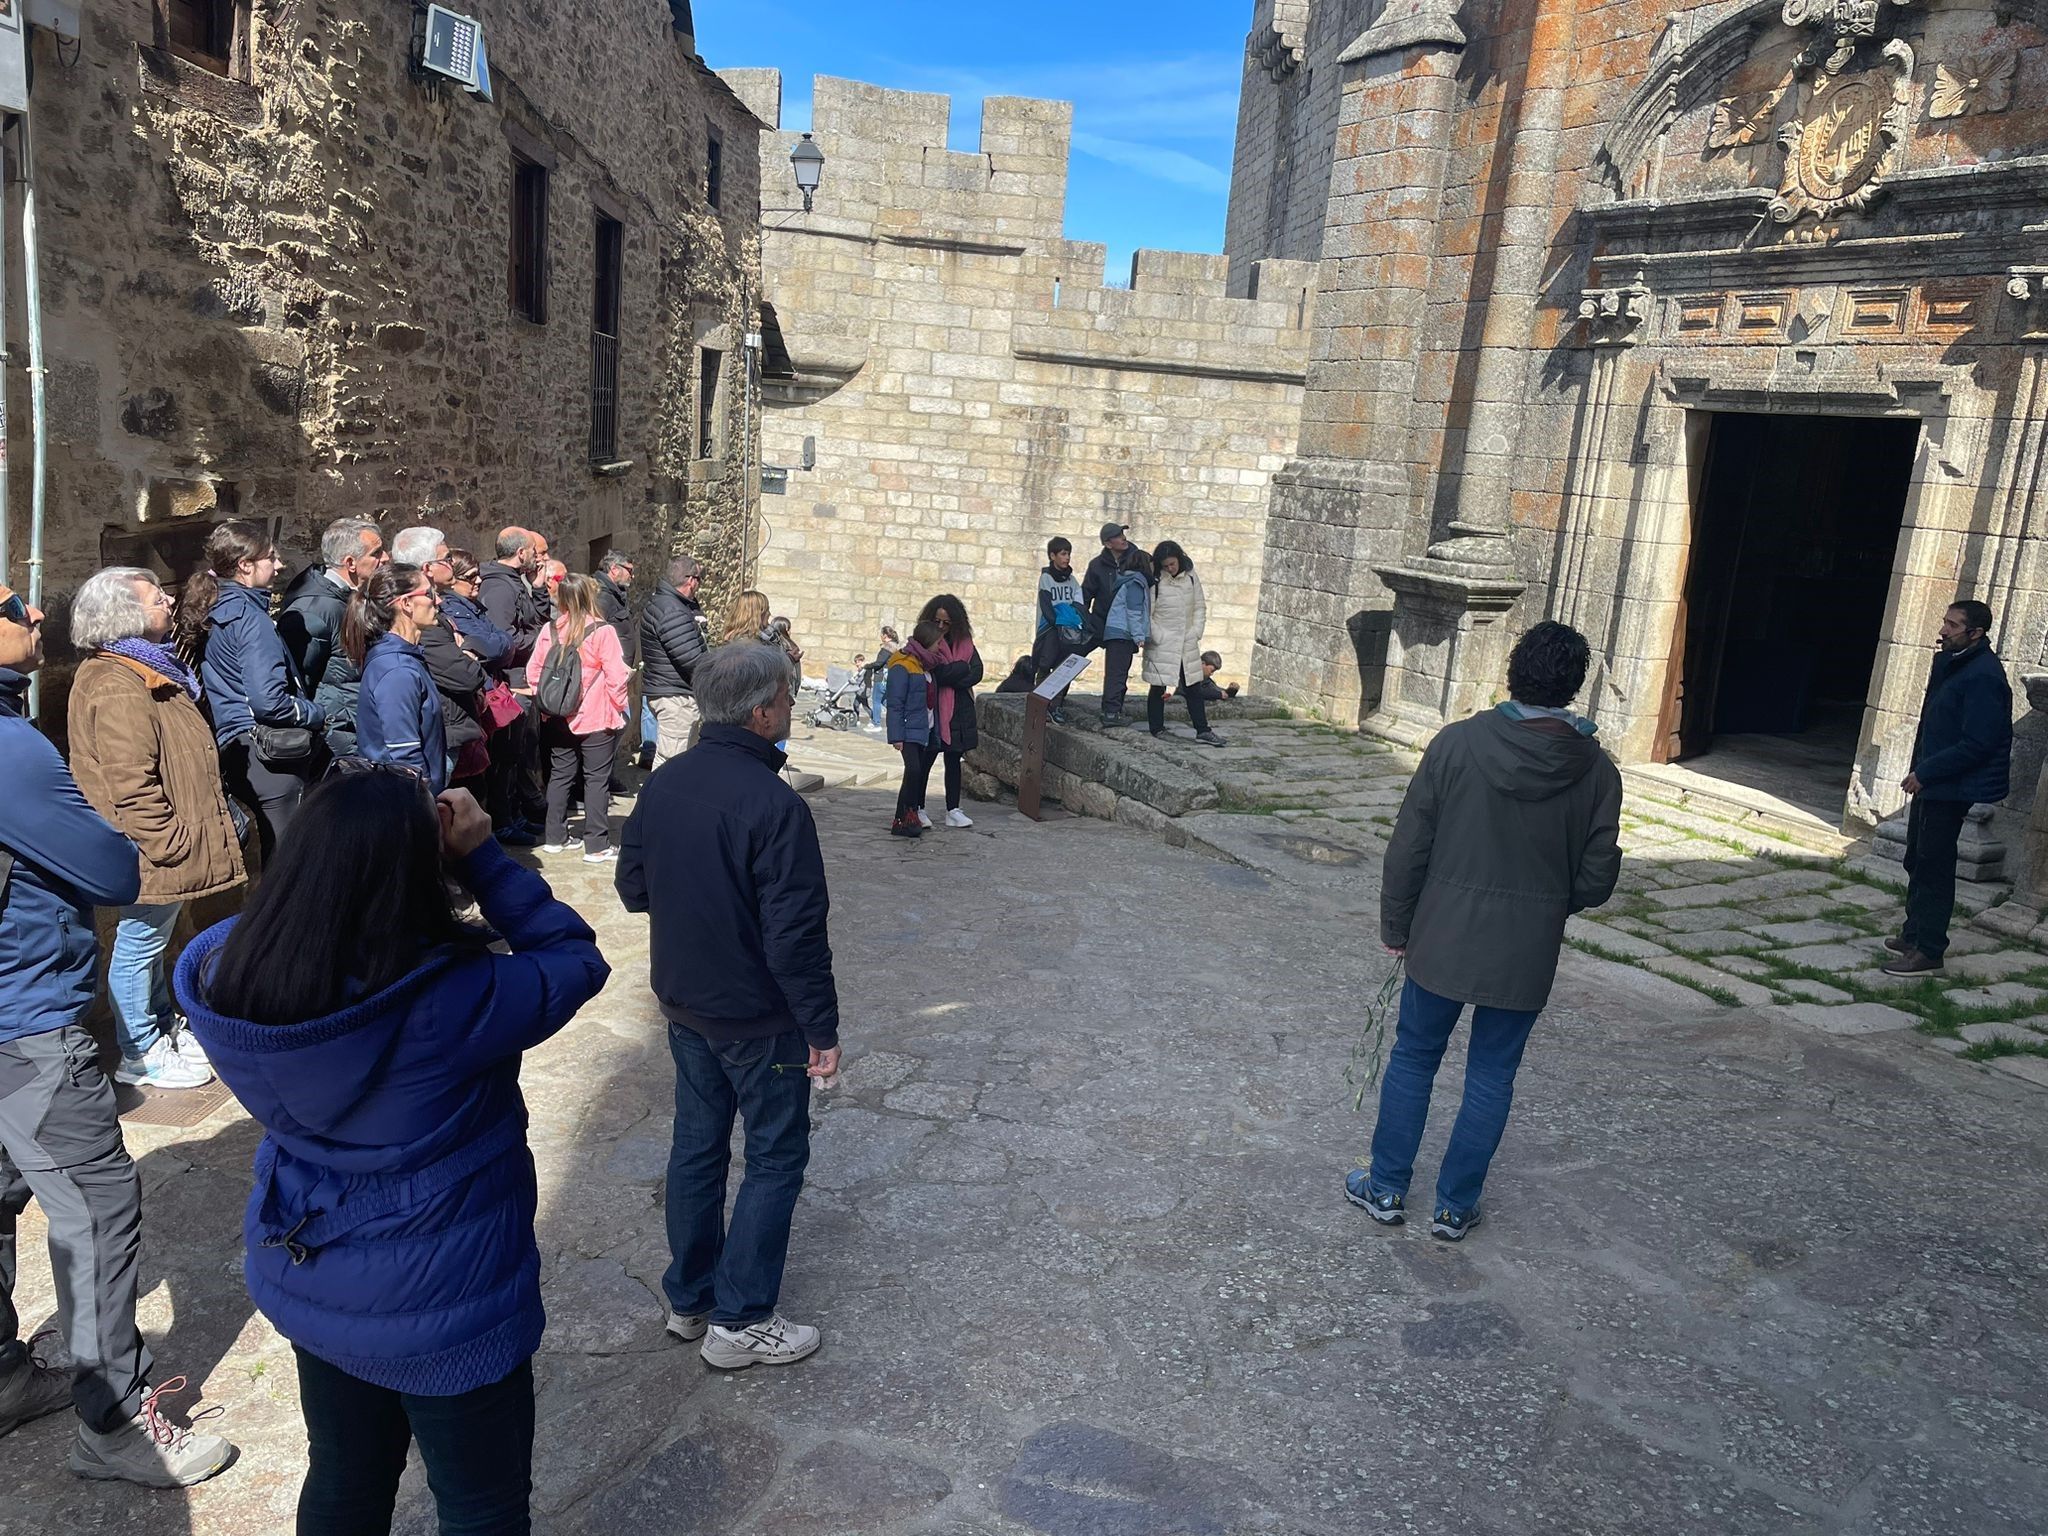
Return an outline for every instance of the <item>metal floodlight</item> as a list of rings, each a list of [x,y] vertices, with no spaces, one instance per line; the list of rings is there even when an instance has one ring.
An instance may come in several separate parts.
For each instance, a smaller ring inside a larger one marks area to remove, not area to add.
[[[805,132],[792,150],[790,158],[797,186],[803,197],[804,212],[812,212],[813,196],[820,184],[825,161],[825,154],[813,141],[811,133]]]
[[[474,18],[462,15],[437,4],[428,6],[421,62],[423,68],[455,80],[468,90],[489,99],[491,95],[489,71],[481,24]]]

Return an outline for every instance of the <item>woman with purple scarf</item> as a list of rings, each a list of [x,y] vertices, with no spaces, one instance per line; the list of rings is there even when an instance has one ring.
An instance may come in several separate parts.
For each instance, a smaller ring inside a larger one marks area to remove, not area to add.
[[[168,645],[173,607],[154,574],[141,568],[110,568],[91,577],[77,593],[71,612],[72,641],[84,658],[76,673],[68,707],[72,769],[86,800],[140,850],[142,879],[138,901],[121,909],[109,966],[109,986],[121,1058],[116,1081],[165,1089],[195,1088],[212,1080],[211,1066],[171,1002],[163,956],[184,903],[234,888],[246,878],[237,832],[223,789],[213,732],[198,708],[201,683]]]

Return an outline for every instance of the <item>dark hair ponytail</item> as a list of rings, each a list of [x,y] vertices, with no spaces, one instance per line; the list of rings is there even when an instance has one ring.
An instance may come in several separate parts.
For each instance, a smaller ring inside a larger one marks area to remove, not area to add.
[[[222,578],[232,579],[242,563],[258,561],[275,548],[263,527],[242,519],[230,519],[213,526],[204,545],[204,566],[186,581],[179,596],[173,634],[174,647],[184,661],[196,668],[203,660],[212,607],[218,596]]]
[[[414,590],[423,568],[411,565],[392,564],[378,569],[351,594],[344,617],[340,638],[343,651],[359,672],[363,667],[370,647],[391,629],[396,603]]]

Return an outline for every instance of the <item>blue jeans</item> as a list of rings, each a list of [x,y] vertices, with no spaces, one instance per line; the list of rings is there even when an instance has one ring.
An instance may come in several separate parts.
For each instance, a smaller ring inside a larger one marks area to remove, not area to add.
[[[1465,1004],[1430,992],[1411,979],[1404,985],[1395,1040],[1384,1069],[1370,1160],[1370,1184],[1373,1192],[1406,1195],[1427,1117],[1434,1078]],[[1463,1216],[1477,1207],[1490,1162],[1502,1137],[1512,1103],[1514,1079],[1537,1013],[1480,1006],[1474,1008],[1463,1098],[1439,1173],[1437,1206]]]
[[[870,689],[870,715],[872,725],[879,727],[883,725],[886,702],[886,690],[878,677]]]
[[[140,1059],[171,1024],[175,1015],[162,957],[182,906],[182,902],[138,904],[121,908],[110,959],[108,983],[118,1041],[123,1058]]]
[[[297,1536],[361,1536],[369,1532],[388,1533],[409,1446],[417,1441],[436,1505],[441,1536],[525,1536],[531,1529],[529,1511],[535,1411],[532,1361],[523,1362],[500,1381],[449,1397],[404,1393],[365,1382],[294,1345],[309,1461],[297,1511]]]
[[[800,1030],[764,1039],[714,1045],[692,1029],[671,1022],[669,1040],[677,1071],[675,1124],[666,1187],[666,1225],[673,1260],[662,1281],[670,1306],[679,1314],[707,1314],[717,1326],[740,1329],[776,1313],[794,1209],[809,1156],[809,1105],[808,1049]],[[744,1123],[746,1171],[728,1225],[724,1218],[731,1131],[736,1112]]]

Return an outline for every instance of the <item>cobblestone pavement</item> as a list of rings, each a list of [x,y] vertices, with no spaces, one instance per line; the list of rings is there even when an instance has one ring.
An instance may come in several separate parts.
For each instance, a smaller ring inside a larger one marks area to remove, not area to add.
[[[1580,950],[1670,978],[1715,1001],[1742,1006],[1789,1005],[1814,1026],[1844,1033],[1916,1028],[1964,1060],[2048,1087],[2048,950],[1998,929],[1999,911],[1986,912],[1975,927],[1957,926],[1944,977],[1916,981],[1885,976],[1883,939],[1902,927],[1904,876],[1899,867],[1870,857],[1829,858],[1756,829],[1644,798],[1632,783],[1623,822],[1624,874],[1613,902],[1572,922],[1568,941]],[[1415,758],[1359,736],[1299,720],[1246,718],[1227,724],[1231,746],[1216,752],[1177,732],[1157,741],[1130,730],[1104,737],[1104,750],[1152,754],[1214,783],[1220,806],[1157,828],[1280,877],[1314,871],[1317,878],[1371,881]]]
[[[661,1332],[661,1196],[671,1079],[661,1024],[644,989],[644,930],[578,860],[547,869],[598,925],[616,969],[612,987],[527,1065],[550,1327],[540,1360],[537,1530],[562,1536],[1192,1536],[1351,1536],[1358,1532],[1924,1536],[2037,1532],[2048,1501],[2048,1315],[2035,1279],[2048,1261],[2048,1164],[2035,1090],[2010,1079],[1973,1080],[1914,1036],[1834,1037],[1772,1010],[1728,1009],[1671,979],[1574,952],[1532,1047],[1479,1232],[1460,1247],[1373,1225],[1337,1192],[1370,1132],[1343,1079],[1362,1004],[1382,979],[1370,879],[1334,864],[1282,879],[1093,819],[1034,824],[985,804],[972,831],[890,840],[885,791],[845,789],[820,798],[851,1059],[842,1087],[817,1099],[818,1136],[783,1300],[828,1333],[824,1351],[796,1368],[717,1378]],[[0,1470],[0,1532],[273,1533],[286,1530],[302,1462],[290,1352],[247,1307],[235,1250],[254,1131],[230,1106],[192,1130],[134,1129],[147,1190],[144,1321],[165,1370],[187,1372],[245,1454],[227,1475],[182,1495],[76,1483],[62,1471],[63,1417],[9,1436]],[[25,1315],[50,1312],[35,1227],[25,1241]],[[418,1468],[411,1471],[399,1529],[432,1529]],[[1421,1167],[1433,1171],[1449,1115],[1439,1110]]]

